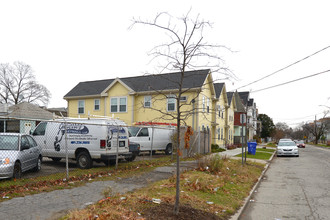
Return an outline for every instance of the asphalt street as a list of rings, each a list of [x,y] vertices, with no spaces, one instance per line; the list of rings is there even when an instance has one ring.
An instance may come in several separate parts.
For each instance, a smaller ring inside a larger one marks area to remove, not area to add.
[[[252,195],[249,202],[239,219],[246,220],[272,220],[305,219],[321,220],[330,219],[330,150],[307,145],[305,149],[300,149],[300,157],[275,157],[256,191]]]

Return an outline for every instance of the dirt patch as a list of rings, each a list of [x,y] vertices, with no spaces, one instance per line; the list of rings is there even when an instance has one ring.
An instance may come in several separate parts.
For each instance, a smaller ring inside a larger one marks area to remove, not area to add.
[[[223,219],[214,214],[210,213],[200,210],[194,208],[189,205],[180,205],[179,212],[178,216],[173,213],[174,205],[166,203],[162,203],[157,206],[149,208],[145,210],[144,209],[143,217],[149,220],[168,220],[172,219],[177,220],[186,220],[184,219],[195,220],[207,219],[210,220],[220,220]]]

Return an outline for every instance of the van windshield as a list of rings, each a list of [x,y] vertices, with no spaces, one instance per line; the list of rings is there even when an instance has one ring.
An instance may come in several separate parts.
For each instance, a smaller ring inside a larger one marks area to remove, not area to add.
[[[17,150],[19,149],[18,144],[18,136],[4,135],[0,135],[0,150]]]
[[[131,136],[135,137],[140,129],[139,127],[128,127],[129,135],[129,137],[133,137]]]

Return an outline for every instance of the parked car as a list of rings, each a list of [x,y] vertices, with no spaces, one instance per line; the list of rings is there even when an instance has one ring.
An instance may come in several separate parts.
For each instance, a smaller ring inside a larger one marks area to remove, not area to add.
[[[277,146],[277,156],[294,156],[299,157],[299,150],[295,142],[291,141],[280,141]]]
[[[42,160],[41,150],[36,141],[29,135],[20,134],[16,133],[0,133],[0,179],[7,178],[21,178],[22,172],[32,169],[38,172],[41,168],[41,164]]]
[[[291,139],[283,138],[285,139],[280,139],[278,143],[285,141],[293,141]]]
[[[305,148],[305,144],[303,140],[300,140],[296,142],[297,146],[297,147],[301,148]]]

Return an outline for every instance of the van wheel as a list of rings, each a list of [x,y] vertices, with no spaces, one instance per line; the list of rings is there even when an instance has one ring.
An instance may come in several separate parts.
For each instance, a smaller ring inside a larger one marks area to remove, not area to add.
[[[135,160],[136,156],[134,153],[132,156],[125,158],[126,161],[131,162]]]
[[[81,169],[88,169],[92,167],[92,160],[88,152],[84,151],[83,151],[79,153],[78,154],[76,159],[77,161],[77,166]]]
[[[20,179],[22,175],[21,164],[18,162],[16,162],[14,166],[13,177],[15,179]]]
[[[41,166],[42,160],[40,156],[37,161],[37,163],[34,169],[32,170],[36,172],[37,172],[41,170]]]
[[[172,153],[172,144],[168,144],[166,148],[165,153],[167,155],[171,155]]]

